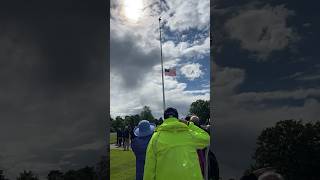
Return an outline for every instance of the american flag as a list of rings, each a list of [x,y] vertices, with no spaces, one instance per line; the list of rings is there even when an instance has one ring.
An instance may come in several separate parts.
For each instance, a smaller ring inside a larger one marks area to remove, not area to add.
[[[176,69],[174,68],[170,69],[165,69],[165,75],[168,76],[176,76]]]

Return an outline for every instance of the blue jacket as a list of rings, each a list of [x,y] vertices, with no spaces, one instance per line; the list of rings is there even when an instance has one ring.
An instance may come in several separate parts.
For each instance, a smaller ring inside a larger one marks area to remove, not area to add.
[[[138,137],[134,138],[131,144],[131,147],[136,157],[136,180],[143,180],[144,169],[146,152],[148,145],[149,142],[152,136],[152,133],[151,135],[143,137]]]

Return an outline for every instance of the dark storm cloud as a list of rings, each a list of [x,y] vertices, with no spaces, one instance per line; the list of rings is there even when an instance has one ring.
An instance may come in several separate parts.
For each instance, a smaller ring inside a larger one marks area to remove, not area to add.
[[[122,37],[117,36],[111,32],[110,43],[110,54],[111,52],[110,58],[111,70],[121,77],[124,82],[124,86],[127,88],[130,88],[139,86],[139,83],[144,83],[141,81],[143,77],[153,70],[153,66],[160,62],[160,50],[156,48],[152,49],[153,50],[148,51],[142,48],[138,43],[142,41],[142,37],[131,35],[129,34]]]
[[[82,1],[55,1],[48,4],[42,2],[31,1],[20,3],[21,7],[14,2],[1,6],[0,17],[0,84],[0,106],[1,116],[0,137],[1,143],[0,152],[1,156],[0,167],[10,169],[4,173],[13,178],[24,169],[30,169],[44,177],[50,169],[62,167],[61,163],[66,155],[71,153],[68,149],[96,142],[100,144],[88,149],[76,150],[71,152],[75,154],[69,161],[76,166],[63,165],[64,170],[71,168],[78,168],[96,163],[100,155],[105,155],[104,149],[107,102],[107,72],[106,39],[105,2],[99,5]]]

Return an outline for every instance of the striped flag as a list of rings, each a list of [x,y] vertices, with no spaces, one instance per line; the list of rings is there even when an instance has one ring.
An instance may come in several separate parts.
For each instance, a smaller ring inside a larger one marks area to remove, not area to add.
[[[176,69],[174,68],[170,69],[165,69],[165,75],[168,76],[176,76]]]

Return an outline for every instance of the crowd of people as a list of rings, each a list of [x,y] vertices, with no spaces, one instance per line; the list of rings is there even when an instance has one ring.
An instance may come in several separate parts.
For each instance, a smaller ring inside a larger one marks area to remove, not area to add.
[[[116,138],[117,136],[116,143],[117,147],[123,147],[124,152],[125,151],[129,151],[130,143],[131,141],[132,143],[132,140],[136,137],[133,132],[133,128],[131,127],[126,126],[125,128],[121,129],[117,129],[116,132]]]
[[[160,123],[155,124],[145,120],[141,120],[135,128],[126,126],[123,130],[117,130],[117,143],[119,147],[123,146],[124,150],[129,150],[129,138],[131,142],[131,148],[135,155],[136,159],[136,180],[219,180],[219,170],[216,158],[210,147],[210,122],[205,122],[195,115],[189,115],[184,119],[179,119],[179,114],[175,108],[170,107],[165,110],[164,115],[164,120]],[[283,180],[282,176],[272,171],[263,171],[261,170],[242,177],[241,180]]]

